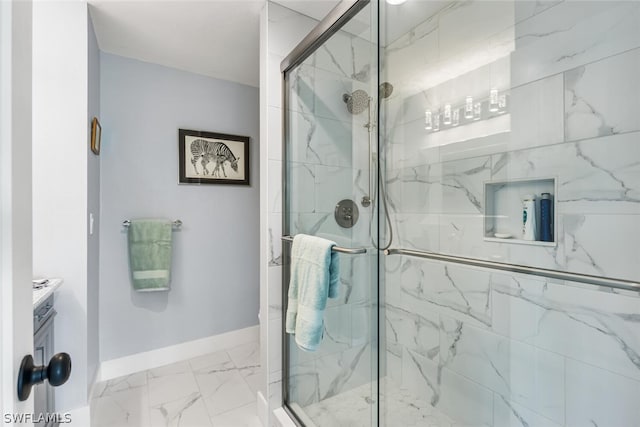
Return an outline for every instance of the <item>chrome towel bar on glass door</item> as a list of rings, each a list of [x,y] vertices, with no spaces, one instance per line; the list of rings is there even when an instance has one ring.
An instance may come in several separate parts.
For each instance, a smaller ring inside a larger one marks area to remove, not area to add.
[[[182,225],[183,224],[181,220],[177,219],[177,220],[172,221],[172,226],[175,228],[180,228]],[[131,223],[131,221],[129,220],[124,220],[122,224],[125,227],[130,227]]]
[[[335,246],[331,249],[335,252],[343,253],[348,254],[363,254],[367,252],[367,248],[344,248],[336,246]],[[288,242],[293,242],[293,237],[291,236],[282,236],[280,240]]]
[[[434,260],[499,270],[538,276],[555,279],[577,282],[597,286],[603,286],[611,288],[640,292],[640,283],[628,280],[561,271],[513,264],[503,263],[492,261],[462,257],[430,252],[408,249],[389,249],[384,251],[384,255],[403,255]]]

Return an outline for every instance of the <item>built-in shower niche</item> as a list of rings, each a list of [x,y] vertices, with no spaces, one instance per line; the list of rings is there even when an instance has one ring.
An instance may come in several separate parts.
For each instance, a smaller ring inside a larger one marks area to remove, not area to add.
[[[537,178],[529,179],[485,182],[484,187],[485,208],[484,225],[484,241],[532,245],[553,247],[557,245],[556,232],[556,178]],[[537,240],[526,240],[522,239],[523,200],[526,195],[535,195],[535,204],[537,227]],[[551,231],[552,241],[541,241],[541,218],[540,201],[543,193],[549,193],[551,197]]]

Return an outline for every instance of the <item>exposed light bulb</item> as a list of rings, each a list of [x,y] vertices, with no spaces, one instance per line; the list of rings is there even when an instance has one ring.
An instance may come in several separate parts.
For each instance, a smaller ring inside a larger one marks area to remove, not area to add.
[[[493,87],[490,91],[489,106],[489,111],[492,112],[497,112],[499,109],[499,105],[498,107],[499,101],[499,97],[498,90],[494,88]]]
[[[432,115],[431,111],[427,110],[426,112],[425,110],[425,129],[427,130],[431,130],[433,126],[432,117]]]
[[[391,5],[398,5],[402,4],[406,2],[406,0],[386,0],[387,3]]]

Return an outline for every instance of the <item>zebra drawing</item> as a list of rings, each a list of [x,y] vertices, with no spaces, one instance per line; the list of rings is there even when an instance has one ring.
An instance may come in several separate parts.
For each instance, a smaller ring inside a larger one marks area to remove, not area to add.
[[[211,174],[212,177],[220,177],[220,169],[225,177],[227,177],[224,164],[228,160],[232,168],[236,173],[238,170],[238,161],[240,158],[236,158],[227,145],[218,141],[209,141],[201,139],[194,139],[190,145],[190,149],[192,156],[191,162],[197,175],[199,175],[196,164],[199,158],[203,169],[203,174],[208,175],[210,173],[206,166],[212,161],[216,161],[216,165]]]

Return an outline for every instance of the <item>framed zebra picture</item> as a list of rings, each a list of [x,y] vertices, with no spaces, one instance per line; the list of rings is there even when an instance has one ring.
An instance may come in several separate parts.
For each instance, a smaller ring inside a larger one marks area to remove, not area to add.
[[[221,184],[250,185],[249,137],[193,130],[179,129],[179,182],[195,184]]]

